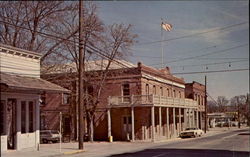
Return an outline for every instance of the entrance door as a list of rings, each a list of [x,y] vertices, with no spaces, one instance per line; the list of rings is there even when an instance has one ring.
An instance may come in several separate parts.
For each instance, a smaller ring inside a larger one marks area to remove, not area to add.
[[[122,128],[123,134],[122,132],[123,138],[123,140],[127,140],[127,141],[131,140],[132,134],[132,121],[131,116],[124,116],[123,119],[122,127],[124,128]]]
[[[8,99],[7,104],[7,115],[6,113],[7,119],[7,145],[8,149],[15,149],[16,133],[16,101],[17,103],[16,99]]]

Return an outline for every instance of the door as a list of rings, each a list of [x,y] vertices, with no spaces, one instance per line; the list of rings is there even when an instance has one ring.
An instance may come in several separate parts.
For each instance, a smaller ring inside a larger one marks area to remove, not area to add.
[[[123,133],[122,134],[123,140],[129,141],[130,139],[131,141],[132,135],[132,121],[131,116],[123,116],[122,125],[122,129]]]
[[[7,104],[7,115],[6,113],[7,117],[7,145],[8,149],[15,149],[16,133],[16,101],[17,103],[16,99],[8,99]]]

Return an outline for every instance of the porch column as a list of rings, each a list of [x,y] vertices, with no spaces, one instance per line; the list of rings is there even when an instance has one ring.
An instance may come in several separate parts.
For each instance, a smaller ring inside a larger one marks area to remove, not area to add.
[[[196,127],[199,128],[199,120],[198,109],[196,112]]]
[[[173,130],[174,130],[173,135],[175,138],[176,134],[176,128],[175,115],[175,108],[173,106]]]
[[[166,111],[166,118],[167,132],[167,138],[169,138],[169,134],[170,136],[169,131],[169,108],[167,106]]]
[[[36,148],[39,149],[40,145],[39,147],[40,141],[40,104],[39,99],[35,101],[35,108],[34,106],[35,110],[35,127],[34,125],[35,129],[36,143]]]
[[[17,99],[16,114],[16,133],[17,131],[16,136],[16,150],[20,150],[21,148],[21,103],[19,99]]]
[[[188,109],[188,125],[190,129],[191,127],[191,109]]]
[[[134,107],[131,107],[131,113],[132,127],[132,141],[136,140],[135,139],[134,132],[134,124],[135,126],[134,121]]]
[[[107,113],[108,118],[107,116],[108,120],[108,138],[112,137],[111,136],[111,112],[110,114],[111,110],[110,112],[111,108],[108,108]]]
[[[195,127],[195,112],[194,114],[195,110],[193,108],[192,113],[192,119],[193,123],[192,121],[192,127]]]
[[[186,127],[187,128],[188,127],[187,122],[188,122],[187,119],[187,110],[188,109],[184,108],[184,115],[183,113],[184,121],[184,131]]]
[[[201,116],[199,116],[200,124],[200,129],[203,129],[202,124],[202,113],[201,111],[199,115]]]
[[[181,108],[179,108],[179,132],[178,135],[181,131]]]
[[[155,116],[154,118],[155,115],[154,110],[154,106],[152,106],[151,109],[151,125],[152,139],[153,143],[155,140]]]
[[[162,116],[161,107],[159,107],[159,134],[161,137],[162,129]]]

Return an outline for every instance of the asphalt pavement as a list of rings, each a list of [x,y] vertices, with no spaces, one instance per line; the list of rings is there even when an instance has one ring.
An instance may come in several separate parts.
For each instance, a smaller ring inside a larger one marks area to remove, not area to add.
[[[250,137],[249,129],[242,130],[237,130],[223,133],[211,136],[199,138],[192,138],[184,139],[174,142],[168,144],[164,144],[147,149],[131,153],[127,153],[112,155],[109,157],[250,157],[250,149],[249,140],[250,142],[249,135]]]

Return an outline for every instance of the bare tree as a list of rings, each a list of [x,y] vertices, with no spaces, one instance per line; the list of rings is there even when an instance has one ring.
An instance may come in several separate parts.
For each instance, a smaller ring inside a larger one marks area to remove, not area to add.
[[[249,94],[246,95],[233,96],[235,97],[231,98],[230,103],[230,105],[234,107],[235,108],[235,112],[239,112],[238,115],[239,113],[239,118],[241,117],[246,119],[249,126],[250,118],[249,103]]]
[[[229,101],[227,100],[225,96],[218,96],[217,100],[218,110],[220,112],[225,112],[226,111],[226,107]]]
[[[207,109],[208,113],[213,113],[218,111],[218,107],[216,102],[214,101],[208,101],[207,104]]]
[[[59,52],[62,50],[60,46],[63,42],[76,34],[78,27],[68,31],[64,29],[65,23],[70,22],[70,18],[72,14],[77,11],[77,3],[69,2],[66,3],[62,1],[17,1],[15,2],[0,2],[0,42],[13,46],[37,52],[44,54],[42,61],[49,55],[55,52]],[[55,36],[59,38],[51,38],[51,36]],[[44,35],[49,33],[50,37]]]

